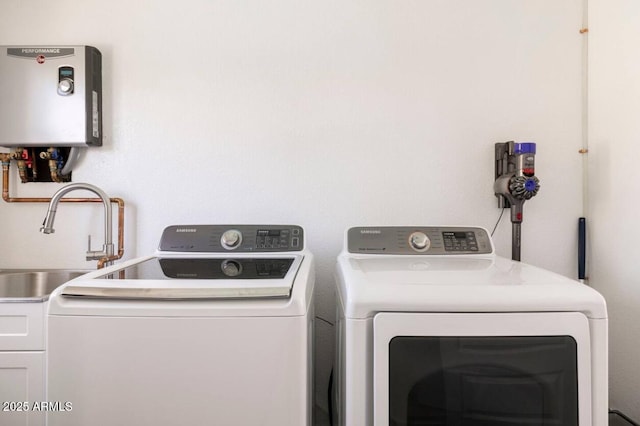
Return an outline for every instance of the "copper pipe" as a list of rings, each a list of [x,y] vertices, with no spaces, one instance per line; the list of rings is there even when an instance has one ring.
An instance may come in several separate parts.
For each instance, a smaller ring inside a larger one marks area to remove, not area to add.
[[[2,163],[2,197],[5,202],[12,203],[49,203],[52,198],[14,198],[9,196],[9,176],[10,154],[6,154],[0,153],[0,160]],[[117,260],[122,258],[124,254],[124,210],[125,204],[123,199],[119,198],[110,198],[110,202],[118,204],[118,250],[117,254],[112,256],[101,258],[98,262],[97,268],[100,269],[104,267],[105,263]],[[62,198],[59,202],[87,203],[102,202],[101,198]]]
[[[2,196],[5,201],[9,198],[8,190],[9,184],[9,176],[10,154],[0,153],[0,160],[2,164],[3,174],[3,181],[2,183],[3,187],[3,191]]]

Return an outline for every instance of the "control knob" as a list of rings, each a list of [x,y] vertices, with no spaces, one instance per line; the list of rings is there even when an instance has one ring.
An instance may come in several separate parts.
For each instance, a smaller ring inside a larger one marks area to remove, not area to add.
[[[412,233],[409,237],[409,245],[415,250],[421,252],[427,251],[430,248],[431,242],[429,238],[425,233],[417,231]]]
[[[242,234],[240,231],[233,229],[225,231],[221,238],[221,244],[225,249],[230,250],[236,249],[240,245],[242,241]]]
[[[72,80],[67,78],[63,78],[65,79],[60,80],[58,84],[58,94],[65,96],[72,94],[74,89],[74,85]]]

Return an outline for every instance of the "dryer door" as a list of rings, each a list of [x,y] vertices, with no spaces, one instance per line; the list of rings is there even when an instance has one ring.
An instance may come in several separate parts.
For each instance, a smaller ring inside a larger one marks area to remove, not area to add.
[[[374,317],[374,426],[441,425],[490,426],[540,425],[574,426],[591,424],[591,363],[588,319],[580,313],[380,313]]]

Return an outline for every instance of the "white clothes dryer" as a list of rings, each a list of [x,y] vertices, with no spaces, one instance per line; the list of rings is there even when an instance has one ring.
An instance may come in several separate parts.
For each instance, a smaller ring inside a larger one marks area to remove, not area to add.
[[[88,274],[64,284],[51,295],[47,319],[48,401],[59,401],[60,410],[48,413],[48,426],[101,426],[250,425],[289,426],[312,425],[312,351],[314,267],[313,256],[305,247],[304,230],[298,226],[246,225],[191,225],[165,228],[157,253]]]
[[[607,318],[606,304],[602,296],[584,284],[536,267],[496,256],[489,234],[481,227],[356,227],[346,231],[344,249],[338,258],[336,273],[338,308],[334,424],[345,426],[403,426],[418,425],[513,426],[517,425],[606,426],[608,409]]]

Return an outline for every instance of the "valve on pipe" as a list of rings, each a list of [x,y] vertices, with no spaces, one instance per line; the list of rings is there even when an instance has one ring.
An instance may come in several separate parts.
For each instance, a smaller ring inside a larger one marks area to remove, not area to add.
[[[520,262],[521,248],[521,225],[523,218],[523,205],[525,201],[530,199],[538,193],[540,186],[539,180],[535,175],[535,162],[536,144],[531,142],[518,143],[510,141],[495,144],[495,171],[494,192],[498,199],[498,207],[511,209],[512,235],[512,259]]]

